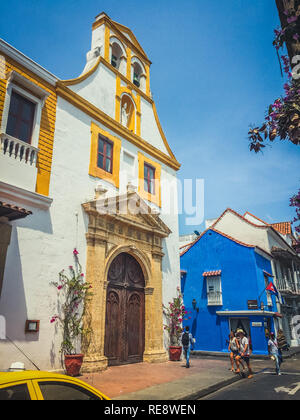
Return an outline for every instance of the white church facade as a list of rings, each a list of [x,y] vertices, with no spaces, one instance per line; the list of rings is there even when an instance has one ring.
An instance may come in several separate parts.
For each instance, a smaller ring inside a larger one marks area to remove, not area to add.
[[[167,141],[160,124],[150,88],[150,61],[130,29],[110,19],[105,13],[101,13],[93,22],[92,43],[83,72],[79,77],[71,80],[60,80],[4,41],[0,41],[1,70],[0,91],[1,152],[0,159],[0,245],[1,249],[0,272],[0,315],[5,319],[7,340],[0,340],[0,369],[5,369],[14,361],[23,361],[27,368],[32,368],[28,359],[20,353],[19,348],[42,369],[53,370],[60,369],[60,334],[50,322],[57,306],[57,291],[50,284],[58,279],[58,273],[72,264],[72,251],[76,247],[87,281],[93,286],[93,295],[90,303],[91,341],[84,351],[84,371],[102,370],[111,365],[139,362],[159,362],[167,360],[167,341],[163,334],[162,304],[167,303],[173,298],[180,283],[177,195],[176,173],[180,167]],[[37,329],[32,331],[27,328],[29,321],[36,321]]]

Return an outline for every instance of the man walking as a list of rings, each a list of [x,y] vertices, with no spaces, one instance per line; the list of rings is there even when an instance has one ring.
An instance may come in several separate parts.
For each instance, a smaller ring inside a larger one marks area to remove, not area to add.
[[[282,361],[282,357],[279,352],[278,342],[277,341],[275,337],[275,335],[272,331],[272,333],[270,333],[270,338],[268,342],[268,349],[269,353],[273,359],[274,361],[275,359],[276,373],[277,375],[281,375],[280,368]]]
[[[184,356],[186,360],[186,368],[189,368],[190,366],[189,360],[190,354],[191,344],[193,347],[195,340],[192,335],[189,331],[189,326],[186,326],[181,338],[183,348],[184,352]]]

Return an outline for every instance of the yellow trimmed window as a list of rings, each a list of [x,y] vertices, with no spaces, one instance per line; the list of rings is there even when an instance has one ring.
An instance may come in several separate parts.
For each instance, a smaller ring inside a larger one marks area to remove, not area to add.
[[[91,126],[91,132],[92,136],[91,141],[91,149],[90,158],[89,175],[105,180],[113,184],[119,189],[119,176],[120,162],[121,140],[100,128],[96,124],[92,123]]]
[[[139,186],[138,190],[141,197],[142,198],[157,205],[157,206],[161,207],[161,165],[146,157],[142,153],[138,152],[139,172]]]

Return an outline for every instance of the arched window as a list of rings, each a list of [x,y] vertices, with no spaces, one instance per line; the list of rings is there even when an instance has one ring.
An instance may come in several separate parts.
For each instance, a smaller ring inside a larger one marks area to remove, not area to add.
[[[143,70],[139,63],[135,62],[134,64],[133,62],[133,83],[138,87],[140,87],[141,83],[141,77],[143,73]]]
[[[137,56],[133,56],[131,60],[131,79],[134,84],[143,91],[145,92],[146,90],[146,81],[147,79],[145,67],[144,65]]]
[[[129,95],[125,94],[122,96],[121,103],[121,124],[126,127],[130,130],[134,132],[135,132],[135,107],[134,103],[130,97]]]
[[[113,35],[110,39],[110,64],[119,71],[123,74],[125,75],[126,71],[126,65],[127,59],[126,52],[124,46],[119,40],[119,39],[114,36]]]
[[[111,57],[111,65],[117,69],[119,69],[120,65],[121,58],[123,53],[122,54],[122,50],[119,45],[115,42],[112,44]]]

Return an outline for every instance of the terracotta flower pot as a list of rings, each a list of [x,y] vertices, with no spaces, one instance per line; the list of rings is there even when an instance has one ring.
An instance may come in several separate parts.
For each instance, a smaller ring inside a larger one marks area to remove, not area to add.
[[[84,355],[82,354],[77,354],[75,355],[65,355],[65,366],[67,375],[74,377],[79,375],[83,360]]]
[[[181,358],[182,348],[181,346],[170,346],[169,349],[169,355],[170,361],[180,361]]]

